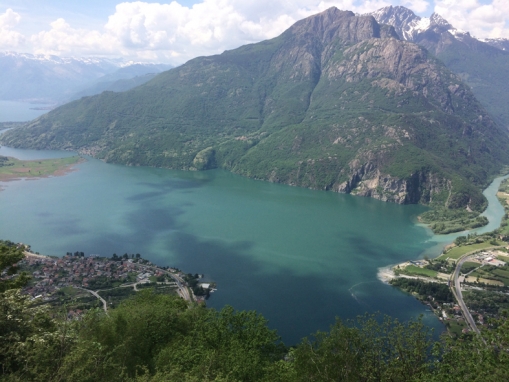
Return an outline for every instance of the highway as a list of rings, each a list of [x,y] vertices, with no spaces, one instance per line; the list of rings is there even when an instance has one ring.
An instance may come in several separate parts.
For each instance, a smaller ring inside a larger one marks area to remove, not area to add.
[[[476,333],[480,335],[480,331],[477,327],[473,318],[464,302],[460,286],[459,277],[460,271],[463,264],[470,256],[480,251],[480,249],[477,249],[464,254],[457,260],[456,267],[452,276],[450,287],[459,305],[468,324]],[[483,248],[482,250],[488,250],[500,248],[503,246],[492,246],[491,247]]]
[[[486,345],[486,341],[482,337],[479,330],[476,325],[474,320],[465,303],[463,299],[459,280],[459,276],[461,268],[464,262],[470,257],[472,253],[469,253],[462,256],[458,261],[455,269],[453,275],[453,285],[450,285],[452,291],[457,300],[458,304],[461,309],[466,320],[471,329],[477,333]]]

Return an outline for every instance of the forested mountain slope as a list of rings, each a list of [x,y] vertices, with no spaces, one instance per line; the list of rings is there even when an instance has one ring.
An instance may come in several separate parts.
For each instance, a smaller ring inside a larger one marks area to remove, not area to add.
[[[177,68],[159,75],[149,82],[125,93],[106,93],[67,104],[39,118],[23,128],[12,130],[2,136],[2,144],[18,147],[77,150],[111,162],[192,170],[221,167],[249,177],[311,188],[348,192],[400,203],[422,203],[482,209],[484,202],[480,189],[509,162],[508,137],[495,124],[467,86],[424,48],[400,40],[392,27],[378,24],[372,16],[356,16],[352,13],[331,8],[326,11],[298,22],[277,38],[241,47],[216,56],[196,58]]]
[[[393,26],[400,37],[404,40],[416,43],[423,46],[445,63],[449,69],[460,76],[471,88],[474,94],[499,125],[509,129],[509,52],[503,47],[508,44],[508,39],[496,39],[480,40],[473,37],[467,32],[459,30],[435,12],[429,19],[417,16],[411,10],[401,6],[388,6],[371,13],[379,23]]]

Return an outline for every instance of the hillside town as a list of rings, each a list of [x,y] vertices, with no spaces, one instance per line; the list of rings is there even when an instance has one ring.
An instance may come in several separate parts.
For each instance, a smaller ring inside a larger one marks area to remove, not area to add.
[[[127,296],[129,291],[136,292],[145,287],[154,287],[160,290],[164,289],[168,293],[176,293],[186,301],[204,302],[214,290],[215,284],[199,282],[202,276],[197,274],[187,274],[175,268],[158,266],[143,258],[138,254],[118,256],[115,254],[110,258],[94,255],[85,256],[83,252],[68,253],[61,258],[45,256],[29,251],[29,247],[19,244],[24,250],[25,258],[18,263],[18,267],[32,277],[30,283],[23,289],[24,293],[42,301],[53,301],[56,295],[73,288],[82,291],[87,291],[102,300],[100,295],[104,295],[104,291],[124,290],[122,295]]]

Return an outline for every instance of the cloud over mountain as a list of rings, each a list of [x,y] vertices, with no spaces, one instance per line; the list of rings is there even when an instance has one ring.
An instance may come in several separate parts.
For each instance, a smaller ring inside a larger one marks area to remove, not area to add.
[[[256,42],[277,36],[296,21],[332,6],[360,13],[370,12],[388,5],[404,5],[418,13],[426,16],[434,10],[459,28],[470,31],[476,37],[509,37],[509,2],[505,0],[493,0],[488,4],[479,0],[367,0],[362,2],[355,0],[297,0],[293,1],[253,0],[203,0],[191,6],[184,6],[178,0],[167,3],[138,1],[117,3],[113,13],[101,16],[99,23],[101,27],[87,27],[65,16],[58,16],[42,30],[32,33],[23,33],[20,22],[26,14],[13,9],[7,9],[0,17],[0,48],[35,53],[65,55],[119,55],[130,59],[169,62],[177,65],[197,56],[215,54],[248,43]]]
[[[0,48],[14,48],[18,46],[24,42],[24,36],[20,33],[15,30],[16,25],[18,24],[21,18],[19,14],[15,12],[11,9],[7,9],[3,14],[0,14]]]

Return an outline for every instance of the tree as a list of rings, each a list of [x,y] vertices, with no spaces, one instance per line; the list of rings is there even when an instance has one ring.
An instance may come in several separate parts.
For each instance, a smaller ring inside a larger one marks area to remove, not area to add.
[[[486,341],[486,345],[477,335],[470,338],[454,341],[448,337],[445,341],[444,349],[440,362],[435,363],[435,367],[431,373],[424,375],[418,380],[424,382],[461,382],[465,381],[484,382],[497,382],[506,380],[509,373],[509,354],[507,351],[509,344],[509,325],[506,316],[496,324],[501,324],[497,329],[490,331],[483,331],[482,334]]]
[[[60,329],[66,330],[65,323],[57,326],[56,321],[49,316],[45,307],[34,307],[29,296],[21,294],[19,289],[27,283],[30,277],[23,273],[14,278],[0,280],[0,379],[6,376],[10,376],[7,380],[49,380],[63,355],[71,337],[65,334],[61,335]],[[8,276],[14,275],[17,270],[15,264],[24,257],[23,251],[11,242],[0,242],[0,273],[5,270]]]
[[[470,239],[470,235],[469,234],[468,238],[465,236],[458,236],[454,241],[454,243],[458,246],[462,245],[467,243],[468,239]]]
[[[403,324],[386,316],[380,324],[373,316],[363,316],[348,325],[339,320],[332,326],[329,333],[321,332],[316,333],[313,340],[305,339],[293,352],[297,381],[409,381],[422,374],[427,373],[432,359],[431,352],[432,347],[430,329],[425,327],[420,320]]]
[[[11,380],[27,381],[32,380],[49,381],[73,341],[72,334],[69,330],[67,321],[58,322],[50,317],[46,306],[33,307],[30,296],[21,294],[19,289],[11,289],[0,294],[0,380],[7,375],[11,375]]]
[[[3,279],[0,279],[0,293],[2,293],[9,289],[14,289],[23,287],[29,280],[27,273],[22,273],[16,276],[15,275],[18,271],[16,264],[25,257],[21,249],[17,248],[15,244],[8,242],[0,241],[0,274],[5,271],[7,276]]]

